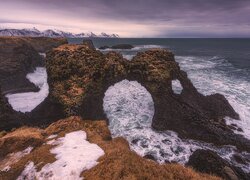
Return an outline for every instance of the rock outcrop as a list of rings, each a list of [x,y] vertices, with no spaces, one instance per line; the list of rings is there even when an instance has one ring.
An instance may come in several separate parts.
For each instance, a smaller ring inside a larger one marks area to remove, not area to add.
[[[37,52],[41,53],[45,53],[45,52],[57,47],[64,44],[67,44],[68,42],[66,38],[57,38],[41,37],[24,37],[26,38],[21,38],[24,40],[34,48]]]
[[[129,44],[117,44],[119,45],[110,46],[112,47],[108,46],[101,46],[99,49],[103,50],[108,49],[131,49],[135,47]]]
[[[12,93],[34,91],[38,91],[39,89],[25,77],[27,74],[34,71],[35,68],[39,66],[44,66],[44,61],[43,57],[38,53],[45,52],[53,48],[63,44],[67,43],[66,39],[58,38],[59,39],[46,38],[42,37],[38,38],[26,37],[0,37],[0,82],[3,94]]]
[[[11,130],[13,128],[19,127],[23,125],[24,123],[25,115],[21,113],[17,112],[14,111],[8,102],[6,98],[2,95],[1,90],[1,86],[0,89],[0,131],[5,130]]]
[[[58,108],[63,109],[64,116],[78,115],[86,119],[107,119],[103,110],[103,98],[108,87],[124,79],[139,81],[152,95],[155,107],[155,114],[153,118],[152,127],[157,130],[174,130],[183,138],[188,138],[201,140],[219,145],[231,144],[237,146],[238,149],[243,150],[250,151],[250,141],[239,135],[234,134],[232,130],[225,124],[224,117],[227,116],[234,118],[239,118],[238,114],[232,108],[224,96],[217,94],[208,96],[204,96],[199,93],[188,78],[186,73],[181,70],[172,53],[166,50],[158,49],[149,50],[145,52],[140,52],[130,61],[125,60],[120,54],[113,52],[105,54],[95,50],[86,45],[63,45],[55,49],[47,54],[47,58],[46,65],[48,73],[48,81],[50,88],[50,93],[49,98],[51,102],[58,104]],[[171,85],[173,80],[179,80],[183,88],[181,94],[175,94]]]
[[[209,150],[196,150],[190,157],[189,161],[186,165],[190,166],[196,170],[203,173],[213,174],[223,178],[223,179],[230,180],[246,180],[250,179],[250,174],[245,173],[239,168],[231,165],[214,152]]]
[[[1,37],[0,40],[0,82],[2,89],[2,93],[9,93],[17,91],[33,91],[38,90],[26,77],[27,73],[31,72],[38,66],[42,66],[43,63],[42,58],[34,48],[24,40],[19,38],[9,38]]]
[[[53,163],[57,160],[54,153],[53,155],[50,150],[55,147],[49,142],[65,136],[68,133],[81,130],[86,132],[88,141],[92,143],[96,144],[104,150],[105,155],[98,159],[98,163],[94,168],[82,172],[81,175],[85,179],[160,179],[178,179],[183,180],[187,179],[198,180],[219,180],[220,178],[206,174],[198,173],[189,168],[186,168],[181,165],[175,164],[169,164],[161,165],[153,161],[145,159],[139,156],[134,152],[129,149],[129,146],[125,139],[121,138],[112,139],[106,121],[95,121],[83,120],[78,117],[70,117],[70,118],[58,121],[52,124],[48,128],[43,129],[24,127],[9,133],[1,138],[0,139],[0,168],[5,170],[0,171],[0,179],[5,180],[16,179],[30,162],[33,162],[38,172],[49,163]],[[14,154],[10,153],[22,151],[29,147],[33,148],[31,152],[15,158]],[[68,167],[66,166],[58,166],[58,171],[66,171]],[[29,169],[30,177],[34,177],[35,172]],[[45,176],[51,176],[53,172]],[[53,134],[53,139],[48,139],[52,136]]]

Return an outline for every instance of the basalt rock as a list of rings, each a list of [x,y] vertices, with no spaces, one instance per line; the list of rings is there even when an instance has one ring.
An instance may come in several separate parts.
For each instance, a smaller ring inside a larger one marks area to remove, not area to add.
[[[129,44],[117,44],[119,45],[110,46],[112,47],[107,46],[103,46],[98,49],[104,50],[107,49],[131,49],[135,47]]]
[[[209,150],[196,150],[190,157],[189,161],[186,165],[190,166],[196,170],[203,173],[213,174],[223,178],[223,179],[230,180],[246,180],[250,179],[250,174],[245,173],[240,169],[231,165],[225,160],[223,159],[214,152]]]
[[[34,71],[35,68],[39,66],[44,66],[44,57],[38,54],[43,53],[53,48],[63,44],[67,43],[67,40],[63,38],[56,38],[36,37],[38,38],[30,37],[0,37],[0,83],[2,87],[2,91],[4,94],[11,93],[38,91],[39,89],[25,77],[27,74]]]
[[[84,39],[82,43],[82,44],[87,46],[91,49],[95,50],[95,47],[92,40],[88,39]]]
[[[8,102],[6,98],[2,95],[1,90],[1,86],[0,88],[0,131],[5,130],[11,130],[13,128],[19,127],[23,125],[24,123],[25,115],[21,113],[14,111]]]
[[[68,42],[66,38],[57,38],[41,37],[21,37],[21,39],[22,39],[32,46],[36,51],[40,53],[44,53],[52,49],[64,44],[67,44]]]
[[[50,101],[59,105],[58,107],[62,108],[65,116],[78,115],[86,119],[106,119],[103,109],[103,101],[104,95],[108,87],[124,79],[139,81],[149,92],[152,96],[155,108],[155,113],[153,118],[152,127],[157,130],[174,130],[183,138],[189,138],[201,140],[219,145],[231,144],[236,146],[241,150],[250,151],[250,141],[244,138],[240,135],[236,135],[226,124],[223,118],[227,116],[238,119],[239,116],[230,105],[223,95],[218,94],[205,96],[199,93],[188,78],[186,73],[181,70],[172,53],[166,50],[158,49],[154,49],[144,52],[140,52],[130,61],[125,60],[120,54],[113,52],[104,54],[91,48],[86,45],[63,45],[46,54],[47,58],[46,65],[48,73],[48,81],[50,89],[49,97]],[[172,88],[172,80],[179,80],[183,88],[181,94],[175,94]]]
[[[27,73],[33,72],[36,66],[42,66],[43,62],[41,57],[35,49],[29,44],[24,40],[20,38],[10,37],[1,37],[0,40],[0,82],[2,89],[2,93],[10,93],[13,91],[33,91],[38,90],[26,77]]]

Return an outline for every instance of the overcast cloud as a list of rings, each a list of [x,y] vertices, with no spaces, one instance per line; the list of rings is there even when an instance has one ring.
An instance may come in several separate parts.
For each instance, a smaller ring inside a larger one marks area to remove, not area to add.
[[[250,37],[250,0],[88,0],[33,0],[0,0],[0,27],[26,28],[35,27],[40,29],[53,28],[69,31],[78,32],[85,32],[92,31],[98,33],[102,32],[113,33],[117,33],[124,37]]]

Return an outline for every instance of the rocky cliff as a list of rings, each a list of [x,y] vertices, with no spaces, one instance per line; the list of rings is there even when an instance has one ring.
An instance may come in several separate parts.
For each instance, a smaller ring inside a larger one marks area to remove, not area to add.
[[[34,71],[37,66],[44,66],[44,61],[43,57],[39,55],[39,52],[44,52],[67,42],[65,39],[36,38],[29,38],[7,37],[0,37],[0,83],[2,88],[2,92],[6,94],[7,93],[19,92],[32,91],[36,91],[39,89],[35,85],[30,82],[26,77],[27,74]]]
[[[199,93],[188,78],[186,73],[181,70],[172,53],[166,50],[156,49],[138,53],[131,62],[126,60],[119,54],[114,52],[106,54],[100,52],[85,45],[63,45],[51,51],[47,54],[47,58],[46,65],[48,73],[48,81],[51,91],[48,99],[52,102],[57,104],[63,111],[64,116],[78,115],[86,119],[107,119],[102,107],[104,94],[108,87],[124,79],[135,80],[142,84],[150,93],[153,98],[155,109],[155,114],[153,120],[152,127],[157,130],[174,130],[183,138],[197,139],[213,143],[217,145],[222,145],[229,144],[237,146],[241,150],[250,150],[250,141],[239,135],[234,134],[232,130],[225,124],[224,117],[227,116],[234,118],[239,118],[238,114],[232,108],[224,96],[217,94],[208,96],[204,96]],[[172,80],[179,80],[183,89],[180,95],[173,92],[172,85]]]

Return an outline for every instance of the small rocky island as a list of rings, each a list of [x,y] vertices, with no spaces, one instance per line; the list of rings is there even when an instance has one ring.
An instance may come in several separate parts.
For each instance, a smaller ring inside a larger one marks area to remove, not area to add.
[[[172,130],[176,132],[180,138],[198,140],[218,146],[228,145],[236,147],[239,152],[250,152],[250,141],[242,136],[233,132],[233,127],[226,125],[224,118],[229,117],[239,119],[238,115],[223,95],[217,94],[206,96],[200,94],[175,60],[173,52],[163,49],[152,49],[144,52],[140,52],[130,61],[124,59],[122,55],[116,52],[109,52],[105,54],[95,49],[92,43],[88,41],[78,45],[67,43],[66,39],[38,38],[0,38],[0,61],[1,65],[0,74],[1,91],[0,98],[0,179],[13,179],[60,178],[60,172],[64,173],[65,177],[74,178],[84,177],[86,179],[197,179],[249,179],[250,175],[239,168],[229,163],[211,150],[198,150],[194,152],[186,166],[175,163],[160,164],[149,158],[144,158],[131,151],[128,143],[123,137],[113,138],[107,126],[109,122],[103,109],[103,100],[105,93],[109,87],[122,80],[136,81],[146,88],[153,98],[155,111],[151,126],[156,131]],[[16,92],[37,91],[37,87],[27,81],[26,74],[33,71],[36,66],[46,67],[48,75],[49,94],[47,98],[31,112],[23,113],[14,111],[5,97],[5,93]],[[183,90],[178,94],[173,90],[172,81],[178,81]],[[88,164],[82,166],[83,162],[77,167],[72,168],[72,164],[81,162],[81,157],[85,157],[84,162]],[[86,147],[92,147],[85,155],[76,150]],[[76,137],[83,137],[79,145],[76,140],[66,141],[70,137]],[[64,158],[64,156],[72,157],[72,161]],[[46,52],[46,58],[40,55]],[[93,158],[88,160],[88,156]]]

